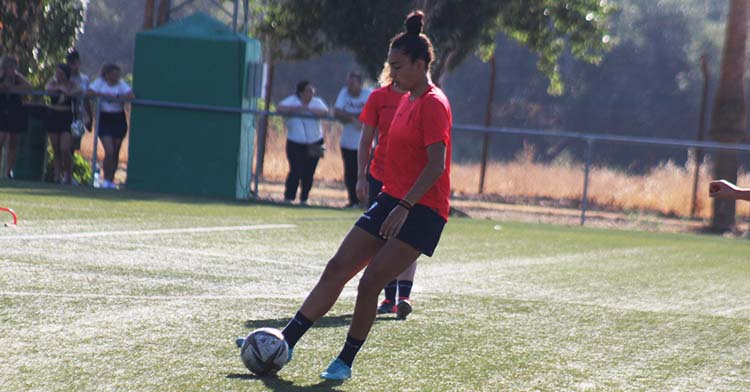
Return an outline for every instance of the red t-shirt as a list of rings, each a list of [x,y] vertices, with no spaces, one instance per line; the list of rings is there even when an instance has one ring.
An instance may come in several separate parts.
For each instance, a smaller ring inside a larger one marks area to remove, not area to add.
[[[413,101],[409,100],[409,93],[402,97],[393,119],[389,132],[383,182],[383,191],[399,199],[404,198],[414,184],[428,162],[426,146],[441,142],[446,145],[446,154],[445,171],[435,183],[417,203],[430,207],[447,220],[449,211],[452,113],[448,99],[438,87],[431,85],[425,93]]]
[[[378,142],[375,148],[369,170],[372,177],[378,180],[382,179],[384,175],[384,167],[389,129],[393,118],[401,98],[404,93],[395,92],[392,88],[392,84],[379,88],[371,92],[359,118],[363,124],[377,128],[378,132]]]

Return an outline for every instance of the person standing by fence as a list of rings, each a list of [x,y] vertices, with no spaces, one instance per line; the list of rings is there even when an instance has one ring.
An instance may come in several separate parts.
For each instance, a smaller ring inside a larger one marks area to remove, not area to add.
[[[7,55],[2,58],[0,73],[0,165],[4,155],[6,159],[5,170],[0,176],[6,178],[13,178],[13,170],[15,166],[17,151],[21,132],[25,130],[26,120],[26,113],[23,107],[22,98],[18,93],[31,89],[31,84],[24,76],[17,71],[19,61],[15,56]],[[5,154],[2,152],[5,147]]]
[[[287,130],[286,154],[289,166],[289,170],[285,183],[284,201],[290,203],[295,200],[298,187],[301,185],[300,194],[300,205],[306,205],[313,184],[314,174],[318,164],[324,153],[322,128],[319,119],[295,117],[287,117],[285,122]],[[277,109],[282,113],[292,114],[296,113],[320,116],[324,116],[329,114],[328,108],[321,98],[315,96],[315,88],[307,79],[297,83],[296,93],[289,96],[280,102]]]
[[[124,104],[121,100],[134,99],[134,94],[131,88],[121,77],[121,71],[118,65],[112,64],[107,64],[102,67],[101,76],[90,84],[87,92],[88,96],[102,97],[98,126],[100,139],[105,150],[104,167],[104,180],[101,187],[109,189],[116,189],[114,179],[118,164],[121,145],[127,131],[128,127]]]
[[[384,166],[387,158],[386,149],[388,141],[388,132],[397,107],[405,91],[401,90],[390,78],[390,66],[386,63],[380,77],[381,87],[371,93],[360,116],[360,120],[363,125],[358,157],[358,175],[356,187],[358,197],[362,200],[367,200],[368,205],[372,204],[381,191],[383,184],[381,180],[384,175]],[[378,308],[378,313],[396,313],[398,319],[405,319],[413,310],[410,296],[416,270],[416,260],[395,279],[387,283],[384,289],[385,297]],[[377,143],[373,150],[372,145],[376,135]],[[396,302],[396,295],[398,291],[398,302]]]
[[[362,124],[359,119],[360,114],[372,90],[362,87],[362,76],[359,72],[351,71],[347,77],[347,85],[339,91],[334,107],[335,117],[344,123],[340,143],[341,152],[344,168],[344,180],[347,191],[348,201],[346,208],[359,207],[360,201],[356,193],[357,171],[357,156],[360,145],[360,139],[362,131]]]
[[[54,155],[53,160],[54,181],[66,184],[72,184],[72,141],[71,126],[74,120],[75,100],[81,92],[79,85],[71,80],[71,68],[66,64],[58,64],[55,71],[55,76],[47,82],[45,88],[51,95],[52,102],[49,108],[47,131]]]
[[[73,146],[73,150],[79,150],[83,129],[90,130],[92,125],[91,109],[85,96],[90,80],[89,76],[80,71],[81,62],[79,53],[73,48],[66,56],[66,64],[71,68],[71,80],[78,85],[83,95],[81,98],[76,100],[75,122],[80,131],[74,134]]]

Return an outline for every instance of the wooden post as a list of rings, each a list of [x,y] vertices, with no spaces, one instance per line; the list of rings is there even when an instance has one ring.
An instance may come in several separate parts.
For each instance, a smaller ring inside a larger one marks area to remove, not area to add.
[[[153,28],[154,22],[154,16],[155,0],[146,0],[145,4],[144,19],[143,26],[143,30],[149,30]]]
[[[484,125],[488,127],[492,124],[492,109],[494,98],[495,81],[496,77],[495,57],[493,53],[489,60],[490,73],[489,90]],[[478,193],[482,194],[484,190],[489,143],[490,143],[490,132],[484,132],[483,139],[479,186]]]
[[[698,132],[697,141],[704,141],[705,129],[705,118],[707,106],[708,88],[708,72],[706,55],[704,54],[700,58],[703,81],[700,112],[699,117]],[[700,167],[703,153],[701,149],[698,147],[695,151],[695,165],[693,179],[691,204],[690,215],[691,219],[695,217],[697,200],[697,190],[699,179]]]

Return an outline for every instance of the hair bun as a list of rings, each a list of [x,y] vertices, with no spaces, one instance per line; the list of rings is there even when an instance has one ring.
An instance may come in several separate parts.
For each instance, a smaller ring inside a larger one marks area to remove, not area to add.
[[[407,34],[418,35],[422,33],[424,22],[424,13],[421,11],[414,11],[408,15],[405,22],[406,30]]]

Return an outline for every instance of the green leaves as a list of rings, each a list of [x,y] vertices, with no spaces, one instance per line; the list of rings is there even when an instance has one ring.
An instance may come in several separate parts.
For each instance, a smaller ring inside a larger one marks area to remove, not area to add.
[[[613,9],[605,0],[569,0],[565,3],[554,0],[484,0],[480,1],[454,0],[415,1],[391,0],[356,2],[344,0],[299,0],[295,1],[268,2],[262,21],[254,32],[274,47],[273,58],[289,60],[304,59],[331,49],[349,49],[373,79],[377,79],[377,75],[386,57],[390,39],[403,29],[403,21],[409,10],[422,7],[426,14],[425,31],[435,46],[437,58],[432,68],[432,78],[439,82],[444,74],[456,68],[472,53],[476,53],[486,61],[494,51],[494,41],[497,33],[504,33],[539,55],[538,67],[550,80],[549,93],[562,94],[563,83],[556,65],[567,48],[577,59],[597,64],[610,45],[607,39],[606,22]]]
[[[0,20],[2,24],[0,31],[0,49],[3,54],[13,54],[18,56],[21,65],[19,69],[24,74],[32,76],[32,81],[35,85],[39,85],[50,75],[56,63],[63,61],[67,50],[73,45],[77,33],[82,25],[84,8],[82,2],[66,0],[4,0],[3,5],[0,9]]]

